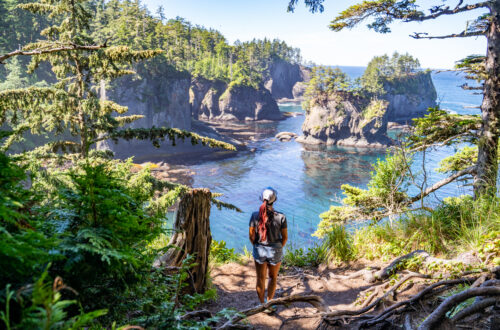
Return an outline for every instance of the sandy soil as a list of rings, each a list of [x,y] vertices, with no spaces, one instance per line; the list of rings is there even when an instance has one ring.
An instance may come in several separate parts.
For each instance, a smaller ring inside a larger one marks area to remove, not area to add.
[[[312,294],[321,296],[330,309],[351,309],[350,304],[355,301],[359,292],[369,288],[370,284],[361,279],[356,279],[345,281],[330,278],[326,275],[330,272],[348,274],[365,267],[361,265],[350,265],[349,270],[343,269],[328,270],[322,273],[292,269],[283,270],[279,275],[276,297],[286,296],[292,294]],[[240,310],[255,306],[259,303],[255,289],[256,278],[253,261],[249,261],[245,264],[231,263],[213,268],[210,275],[213,283],[217,289],[218,300],[205,307],[214,313],[224,308],[232,308]],[[276,313],[269,315],[261,312],[247,319],[256,329],[279,329],[283,321],[298,314],[302,315],[306,314],[313,315],[317,311],[309,305],[304,303],[297,303],[291,306],[278,306]],[[286,322],[282,329],[315,329],[319,322],[319,318],[300,319]]]

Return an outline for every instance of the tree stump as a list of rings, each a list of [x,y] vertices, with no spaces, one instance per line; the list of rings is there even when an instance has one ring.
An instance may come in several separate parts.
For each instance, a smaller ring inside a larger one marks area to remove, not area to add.
[[[182,196],[179,205],[174,225],[174,233],[169,243],[171,247],[168,252],[158,258],[155,262],[154,267],[181,267],[183,260],[189,255],[194,256],[194,267],[190,269],[190,278],[189,291],[192,293],[203,293],[206,288],[206,282],[211,239],[212,240],[209,220],[211,204],[211,193],[209,189],[192,189]]]

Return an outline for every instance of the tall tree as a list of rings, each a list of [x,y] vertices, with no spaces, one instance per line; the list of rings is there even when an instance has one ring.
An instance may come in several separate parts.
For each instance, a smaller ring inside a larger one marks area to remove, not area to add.
[[[330,30],[337,31],[353,28],[364,21],[369,21],[368,27],[380,33],[391,33],[389,26],[393,21],[414,22],[422,22],[460,13],[472,11],[478,11],[478,16],[472,23],[464,22],[465,30],[448,35],[434,36],[424,33],[415,33],[411,36],[416,39],[440,39],[485,36],[487,40],[487,48],[485,56],[483,92],[483,99],[481,107],[482,119],[480,134],[478,156],[475,170],[474,191],[476,196],[486,193],[495,193],[498,170],[498,146],[500,134],[500,0],[481,1],[465,4],[463,0],[458,0],[455,6],[450,6],[441,1],[435,1],[435,5],[425,9],[414,0],[372,0],[359,3],[349,7],[331,21]],[[323,11],[324,0],[305,0],[305,4],[309,7],[312,12]],[[288,11],[293,11],[299,0],[290,0],[288,7]]]

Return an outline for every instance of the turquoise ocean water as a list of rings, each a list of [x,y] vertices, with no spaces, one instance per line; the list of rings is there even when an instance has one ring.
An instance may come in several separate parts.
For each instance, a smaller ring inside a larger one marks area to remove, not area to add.
[[[212,208],[210,221],[214,239],[226,241],[228,246],[241,251],[245,245],[249,247],[248,236],[248,224],[251,213],[257,210],[260,204],[259,195],[263,188],[271,186],[278,190],[278,200],[274,207],[286,215],[288,222],[290,240],[294,246],[309,246],[317,240],[311,236],[320,220],[319,214],[325,211],[342,197],[340,188],[342,184],[349,184],[361,187],[366,187],[372,168],[371,164],[384,157],[386,150],[374,149],[359,149],[340,147],[306,147],[296,142],[281,143],[273,138],[275,134],[282,131],[289,131],[300,134],[304,116],[296,116],[279,122],[257,124],[257,130],[264,132],[263,138],[249,143],[249,148],[255,148],[255,152],[241,152],[235,157],[189,165],[195,172],[194,187],[208,187],[213,191],[223,193],[223,200],[234,204],[242,209],[243,213]],[[451,72],[433,73],[433,79],[438,95],[438,101],[442,108],[461,114],[470,113],[479,113],[478,109],[470,108],[481,104],[481,96],[471,94],[458,87],[466,81],[461,77]],[[430,182],[437,180],[442,176],[431,170],[437,167],[439,161],[453,152],[452,148],[444,148],[426,155],[425,162]],[[453,183],[429,198],[429,203],[437,201],[444,197],[466,193],[470,191]],[[356,77],[362,74],[364,67],[340,67],[352,77]],[[303,112],[300,106],[293,104],[280,104],[280,110],[285,111]],[[423,158],[420,154],[417,158],[417,164]]]

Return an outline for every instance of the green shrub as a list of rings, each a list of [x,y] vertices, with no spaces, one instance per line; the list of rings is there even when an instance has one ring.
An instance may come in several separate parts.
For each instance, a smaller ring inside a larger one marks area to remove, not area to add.
[[[216,264],[221,264],[229,262],[236,262],[240,260],[240,255],[235,252],[234,248],[226,248],[226,242],[222,240],[218,241],[212,239],[210,250],[210,261]]]
[[[429,212],[409,213],[403,216],[392,224],[385,222],[368,226],[357,230],[354,235],[354,244],[360,256],[369,259],[381,258],[387,259],[416,250],[421,249],[433,254],[452,255],[467,251],[475,251],[482,261],[495,262],[495,251],[500,251],[500,197],[488,198],[484,197],[474,201],[469,195],[464,197],[445,199],[441,205]]]
[[[45,264],[60,257],[56,249],[59,242],[54,238],[49,238],[40,231],[40,223],[42,219],[30,209],[38,200],[38,193],[34,193],[24,188],[22,183],[26,178],[24,169],[14,164],[10,158],[4,154],[0,152],[0,284],[10,283],[16,289],[35,280],[34,275],[39,274],[44,270]]]

